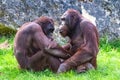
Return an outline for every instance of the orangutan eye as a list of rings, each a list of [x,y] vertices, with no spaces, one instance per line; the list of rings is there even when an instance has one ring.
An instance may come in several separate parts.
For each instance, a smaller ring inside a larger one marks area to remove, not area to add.
[[[62,21],[65,21],[65,18],[61,18]]]

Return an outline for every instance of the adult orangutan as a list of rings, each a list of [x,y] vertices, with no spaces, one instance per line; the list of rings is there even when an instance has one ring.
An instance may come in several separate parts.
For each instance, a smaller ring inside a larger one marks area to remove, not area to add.
[[[46,48],[53,48],[58,46],[59,47],[57,43],[54,41],[53,41],[51,33],[52,34],[54,30],[54,25],[53,20],[47,17],[43,16],[39,18],[32,22],[29,22],[22,25],[19,30],[16,34],[14,41],[14,54],[17,60],[20,67],[20,68],[29,70],[38,71],[43,70],[47,68],[49,68],[53,71],[56,72],[61,62],[60,61],[58,57],[52,56],[48,54],[47,55],[45,51],[43,50]],[[68,55],[64,54],[63,54],[61,58],[68,58]],[[59,57],[61,56],[60,54]]]
[[[73,9],[69,9],[62,15],[61,20],[62,21],[60,27],[60,34],[64,37],[68,36],[70,39],[70,43],[69,43],[63,47],[64,49],[69,51],[71,56],[71,57],[65,60],[59,67],[57,72],[59,73],[61,72],[65,72],[71,69],[77,69],[78,74],[79,72],[83,72],[87,70],[97,68],[96,60],[99,49],[98,48],[99,43],[98,32],[96,28],[90,21],[86,19],[77,11]],[[53,53],[54,49],[48,49],[48,52],[52,51]]]
[[[64,37],[68,36],[71,40],[70,45],[71,43],[71,48],[68,50],[71,51],[72,55],[73,56],[63,62],[60,66],[58,70],[58,73],[63,72],[64,72],[73,68],[77,67],[78,72],[84,71],[90,68],[97,68],[96,60],[99,49],[98,48],[99,43],[98,32],[96,28],[90,21],[86,19],[77,11],[73,9],[70,9],[68,10],[63,14],[61,18],[62,22],[62,23],[60,27],[60,34]]]

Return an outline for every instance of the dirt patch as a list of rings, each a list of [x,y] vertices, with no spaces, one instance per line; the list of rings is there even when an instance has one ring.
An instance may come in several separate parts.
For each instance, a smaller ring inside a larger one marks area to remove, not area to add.
[[[10,45],[7,40],[2,43],[0,43],[0,49],[5,49],[10,47]]]

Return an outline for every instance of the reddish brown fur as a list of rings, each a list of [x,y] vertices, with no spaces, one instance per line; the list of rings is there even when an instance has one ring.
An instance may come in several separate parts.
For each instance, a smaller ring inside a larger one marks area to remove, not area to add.
[[[67,71],[73,68],[76,68],[82,65],[83,65],[84,67],[85,63],[89,63],[95,68],[97,68],[96,60],[99,49],[98,48],[99,42],[98,33],[96,28],[91,22],[86,19],[77,11],[73,9],[70,9],[68,10],[63,14],[61,18],[62,22],[62,25],[60,27],[60,34],[64,37],[68,36],[71,40],[70,44],[71,44],[72,47],[70,48],[68,47],[70,47],[69,45],[64,48],[69,48],[69,49],[68,49],[71,53],[72,58],[71,56],[69,59],[68,59],[64,61],[65,62],[61,64],[58,70],[58,73]]]
[[[38,71],[43,70],[47,68],[49,68],[53,71],[56,72],[60,64],[60,62],[59,58],[57,58],[48,54],[47,55],[45,51],[43,50],[48,47],[51,48],[53,48],[59,45],[54,41],[53,42],[50,34],[53,33],[54,27],[54,25],[53,20],[47,17],[41,17],[36,20],[32,22],[30,22],[23,24],[24,25],[20,28],[15,37],[14,44],[14,53],[20,67],[20,68],[25,69],[31,70],[31,69],[35,71]]]

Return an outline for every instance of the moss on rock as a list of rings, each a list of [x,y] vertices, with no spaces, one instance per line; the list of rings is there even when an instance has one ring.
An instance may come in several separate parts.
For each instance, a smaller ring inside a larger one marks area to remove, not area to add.
[[[1,36],[14,35],[17,31],[17,30],[10,28],[2,24],[0,24],[0,36]]]

